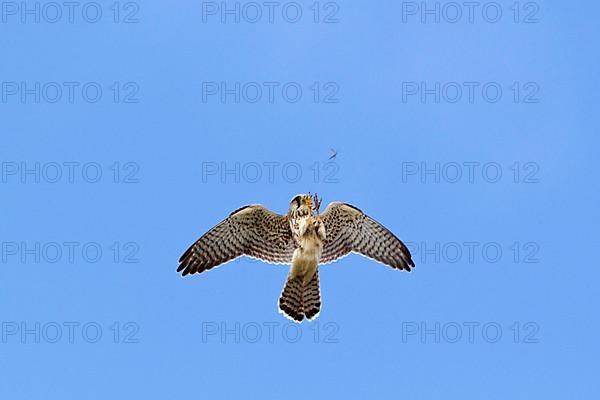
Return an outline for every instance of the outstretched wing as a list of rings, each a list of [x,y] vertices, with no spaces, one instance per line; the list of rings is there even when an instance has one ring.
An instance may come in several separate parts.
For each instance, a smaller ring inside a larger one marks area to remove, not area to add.
[[[190,247],[179,259],[180,264],[177,270],[184,276],[205,271],[243,255],[254,257],[268,262],[285,264],[291,263],[293,252],[295,247],[287,216],[277,214],[260,205],[249,205],[241,208],[233,212],[230,216],[207,232]]]
[[[381,224],[369,217],[356,207],[343,203],[335,202],[328,205],[321,217],[325,226],[326,236],[323,247],[320,263],[326,263],[334,261],[352,252],[357,252],[394,268],[409,271],[415,266],[408,249],[396,236]]]

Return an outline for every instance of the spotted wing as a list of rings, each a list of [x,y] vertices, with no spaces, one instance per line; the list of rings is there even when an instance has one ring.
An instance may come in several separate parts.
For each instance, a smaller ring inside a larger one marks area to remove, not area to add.
[[[329,205],[321,217],[325,226],[326,234],[320,263],[332,262],[352,252],[356,252],[397,269],[409,271],[415,266],[408,248],[391,232],[381,224],[369,217],[356,207],[344,203],[334,202]]]
[[[179,259],[180,264],[177,271],[185,275],[203,272],[243,255],[254,257],[268,262],[285,264],[291,263],[293,252],[295,247],[287,216],[274,213],[260,205],[250,205],[234,211],[230,216],[207,232],[190,247]]]

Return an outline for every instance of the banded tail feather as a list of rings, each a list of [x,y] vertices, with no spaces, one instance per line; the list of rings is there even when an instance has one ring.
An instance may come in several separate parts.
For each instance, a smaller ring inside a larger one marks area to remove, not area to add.
[[[319,282],[318,268],[309,282],[305,287],[303,284],[303,276],[297,276],[293,278],[288,278],[279,300],[279,310],[289,318],[297,322],[301,322],[305,317],[309,320],[315,319],[320,312],[321,302]]]

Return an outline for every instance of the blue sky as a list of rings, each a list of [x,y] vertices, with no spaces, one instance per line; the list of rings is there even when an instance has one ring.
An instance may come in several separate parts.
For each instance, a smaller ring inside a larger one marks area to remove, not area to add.
[[[45,2],[28,2],[28,14],[19,3],[4,2],[0,18],[1,73],[1,267],[0,398],[95,398],[214,396],[229,398],[331,396],[350,398],[406,396],[417,398],[593,398],[597,396],[597,271],[592,253],[598,201],[595,150],[598,145],[598,4],[591,2],[480,3],[470,18],[468,7],[439,2],[439,23],[416,2],[283,2],[272,11],[260,5],[261,18],[255,23],[255,5],[239,2],[239,24],[215,2],[140,3],[108,2],[82,3],[72,10]],[[295,193],[318,192],[326,202],[338,200],[352,203],[391,229],[411,247],[417,268],[406,274],[354,255],[321,269],[322,313],[316,321],[295,326],[277,313],[277,302],[288,268],[241,259],[208,273],[183,279],[175,273],[178,257],[196,238],[241,205],[259,203],[283,214]],[[331,147],[339,154],[330,162]]]

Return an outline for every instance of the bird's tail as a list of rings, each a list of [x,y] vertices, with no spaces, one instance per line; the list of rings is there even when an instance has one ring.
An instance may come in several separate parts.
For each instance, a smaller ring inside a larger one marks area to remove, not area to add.
[[[279,310],[291,319],[301,323],[305,316],[308,320],[312,320],[317,317],[320,311],[321,303],[319,283],[318,270],[316,270],[312,278],[306,286],[303,285],[303,276],[297,276],[293,278],[288,278],[279,300]]]

